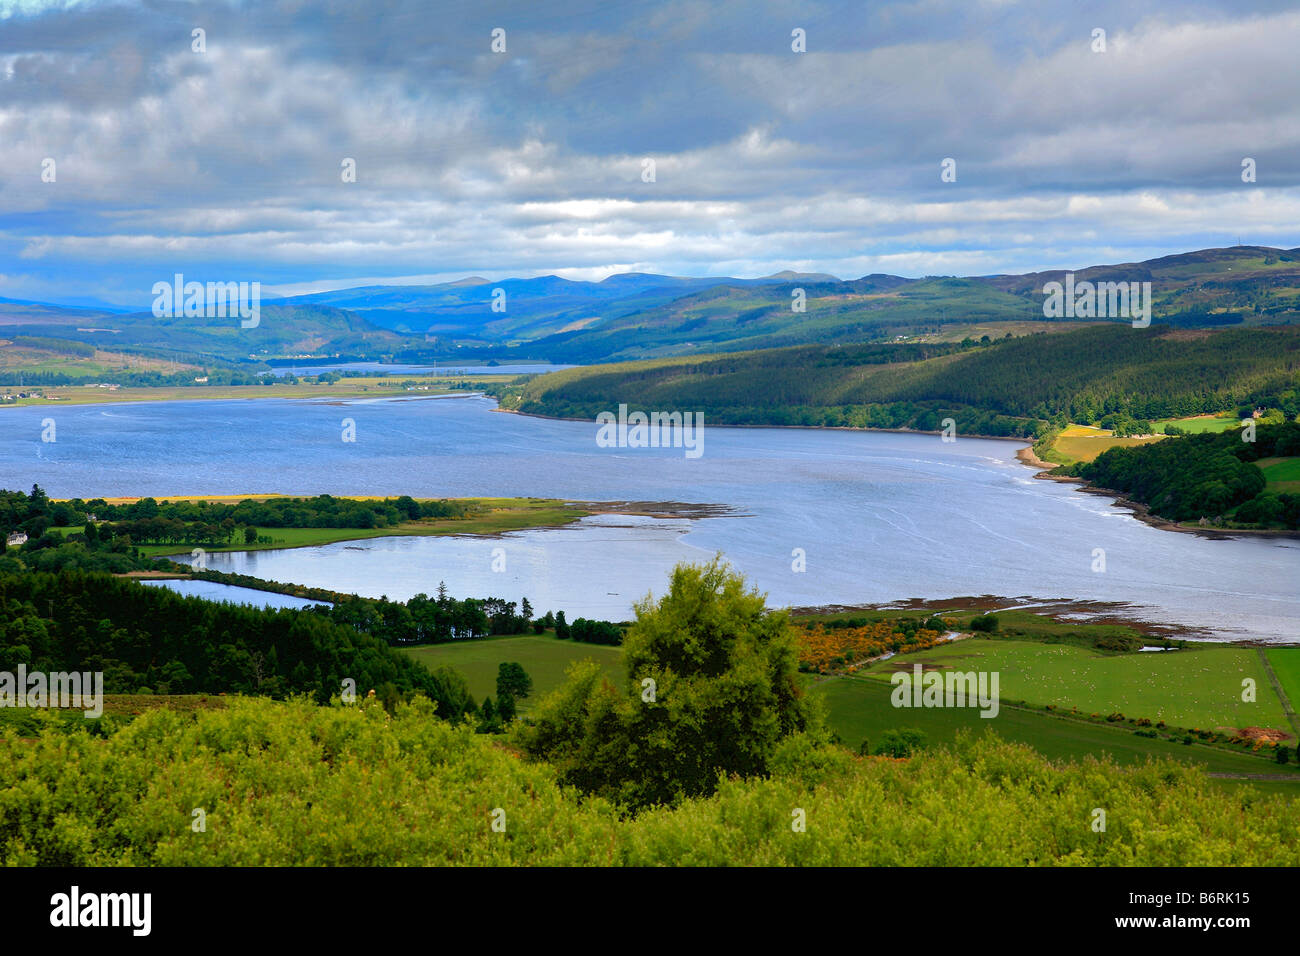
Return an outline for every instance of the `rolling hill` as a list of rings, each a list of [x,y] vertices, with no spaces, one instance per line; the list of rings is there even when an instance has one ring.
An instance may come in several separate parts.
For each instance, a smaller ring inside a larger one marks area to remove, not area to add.
[[[116,351],[142,351],[164,357],[205,356],[232,362],[303,356],[384,359],[415,362],[446,358],[545,359],[561,363],[586,364],[811,345],[955,341],[968,337],[997,339],[1036,331],[1074,329],[1078,322],[1044,318],[1043,286],[1066,275],[1061,270],[1020,275],[909,278],[879,273],[845,281],[823,274],[784,272],[754,279],[624,273],[594,283],[549,276],[488,281],[479,277],[425,286],[372,286],[265,300],[260,328],[246,331],[229,319],[155,319],[149,311],[126,314],[0,299],[0,330],[20,325],[24,334],[72,339]],[[1074,271],[1076,281],[1151,282],[1153,322],[1181,328],[1245,327],[1290,324],[1300,320],[1300,249],[1239,246],[1182,253],[1141,262],[1091,266]]]
[[[538,377],[502,396],[504,405],[526,413],[591,419],[624,403],[634,410],[697,410],[717,424],[811,425],[938,429],[943,418],[952,416],[963,433],[1030,436],[1067,421],[1090,422],[1112,412],[1140,419],[1158,419],[1217,412],[1253,403],[1283,408],[1289,418],[1300,412],[1300,326],[1249,329],[1189,330],[1158,326],[1142,329],[1108,322],[1054,335],[1039,334],[982,343],[949,343],[812,346],[581,367]]]

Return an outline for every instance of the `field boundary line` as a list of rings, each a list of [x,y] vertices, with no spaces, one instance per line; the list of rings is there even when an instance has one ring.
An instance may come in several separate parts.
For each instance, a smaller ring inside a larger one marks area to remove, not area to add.
[[[1056,710],[1048,711],[1041,709],[1041,705],[999,699],[999,706],[1021,712],[1119,733],[1132,733],[1125,724],[1113,724],[1096,721],[1066,711]],[[1243,751],[1233,747],[1213,744],[1196,739],[1191,746],[1218,754],[1238,754],[1263,759],[1267,759],[1264,755],[1256,751]],[[839,679],[869,681],[878,684],[887,684],[887,682],[874,678],[856,675],[844,675]],[[1176,742],[1168,737],[1161,735],[1160,739],[1170,743]],[[1300,773],[1295,773],[1295,777],[1300,781]],[[1284,709],[1290,704],[1284,704]]]
[[[1300,724],[1297,720],[1297,716],[1267,657],[1266,650],[1262,647],[1258,647],[1257,652],[1263,667],[1280,701],[1284,714],[1296,735],[1300,738]]]

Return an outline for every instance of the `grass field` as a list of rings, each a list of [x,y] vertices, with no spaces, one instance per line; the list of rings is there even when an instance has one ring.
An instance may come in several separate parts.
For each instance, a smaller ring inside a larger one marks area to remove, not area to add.
[[[1106,715],[1115,712],[1181,727],[1202,729],[1264,727],[1292,732],[1255,649],[1223,645],[1199,645],[1186,649],[1162,653],[1107,654],[1073,644],[1052,644],[1026,641],[974,638],[881,662],[861,672],[867,679],[886,681],[896,669],[910,670],[916,662],[928,668],[998,672],[1002,699],[1077,708],[1081,713]],[[1244,678],[1255,680],[1256,702],[1242,701]]]
[[[286,384],[231,386],[119,387],[112,390],[93,386],[52,386],[39,388],[46,397],[24,399],[0,407],[102,404],[144,402],[280,398],[285,399],[332,399],[401,397],[426,398],[442,395],[466,395],[466,391],[450,388],[453,380],[446,376],[411,376],[346,377],[331,384]],[[475,381],[494,382],[510,382],[514,376],[486,376],[475,376]],[[407,390],[402,382],[416,382],[423,390]]]
[[[1132,729],[1089,723],[1003,706],[995,718],[981,718],[976,708],[895,708],[890,701],[891,687],[878,681],[856,677],[837,677],[811,684],[810,691],[825,702],[831,726],[846,745],[856,750],[864,738],[875,744],[886,730],[916,727],[926,733],[928,745],[950,742],[962,728],[978,733],[989,729],[1005,739],[1030,745],[1050,759],[1073,760],[1109,754],[1122,764],[1142,763],[1148,756],[1166,756],[1184,762],[1200,764],[1213,773],[1295,773],[1300,782],[1300,768],[1294,764],[1278,765],[1262,757],[1194,744],[1190,745],[1136,736]]]
[[[115,372],[180,371],[192,371],[196,374],[202,374],[198,366],[142,356],[96,349],[89,355],[77,353],[78,343],[68,343],[69,349],[49,348],[17,343],[9,338],[0,338],[0,370],[20,370],[25,373],[54,373],[93,380]]]
[[[1293,712],[1300,703],[1300,647],[1286,647],[1282,648],[1269,648],[1265,652],[1269,662],[1290,703]]]
[[[989,611],[995,612],[998,621],[998,632],[1003,637],[1027,637],[1090,644],[1099,638],[1146,640],[1145,635],[1134,627],[1124,624],[1092,623],[1057,620],[1047,614],[1021,609],[998,609],[992,604],[976,607],[965,606],[946,608],[933,607],[893,609],[865,609],[832,614],[798,615],[795,621],[827,621],[864,618],[871,621],[900,618],[925,619],[936,616],[953,621],[957,630],[970,631],[972,619]]]
[[[942,325],[938,332],[926,333],[904,337],[907,342],[959,342],[968,338],[977,340],[986,335],[995,340],[1000,340],[1010,333],[1012,337],[1043,333],[1057,333],[1073,331],[1096,323],[1077,321],[1011,320],[967,324],[957,323]]]
[[[1045,460],[1058,464],[1070,464],[1076,462],[1091,462],[1100,454],[1112,447],[1130,447],[1160,441],[1166,425],[1176,425],[1186,431],[1195,433],[1208,432],[1221,432],[1239,426],[1240,422],[1236,417],[1197,416],[1188,418],[1159,420],[1151,423],[1157,435],[1142,437],[1116,438],[1111,430],[1073,423],[1064,428],[1042,456]]]
[[[1267,481],[1266,491],[1282,493],[1300,493],[1300,457],[1287,457],[1283,458],[1267,458],[1258,460],[1256,464],[1264,474]]]
[[[478,498],[468,499],[487,509],[484,514],[467,518],[427,519],[384,528],[262,528],[259,535],[271,538],[270,543],[246,544],[240,542],[225,546],[203,548],[208,552],[268,550],[322,545],[342,541],[395,536],[489,535],[529,528],[560,526],[589,514],[587,510],[558,499],[508,498]],[[194,545],[142,545],[139,550],[147,557],[188,554],[194,549]],[[261,500],[277,497],[273,495],[247,495],[243,496],[224,496],[220,499],[176,497],[156,500],[190,501],[205,500],[231,504],[251,498]],[[64,534],[83,530],[77,526],[52,529]],[[137,499],[112,499],[109,503],[118,504]],[[369,500],[358,496],[343,496],[361,500]]]
[[[1193,433],[1216,432],[1223,432],[1239,426],[1241,421],[1235,416],[1224,417],[1204,415],[1187,418],[1157,420],[1152,423],[1156,430],[1163,433],[1166,425],[1175,425],[1184,431]]]
[[[932,745],[951,741],[959,730],[992,731],[1006,739],[1030,745],[1051,759],[1076,760],[1108,753],[1121,763],[1140,763],[1152,755],[1200,765],[1210,772],[1237,774],[1294,774],[1300,782],[1300,764],[1277,765],[1270,758],[1195,743],[1191,745],[1135,736],[1132,727],[1087,722],[1004,705],[995,718],[981,718],[977,708],[894,709],[884,668],[866,677],[802,678],[808,692],[824,701],[831,726],[846,746],[856,749],[865,737],[875,743],[886,730],[907,727],[922,729]],[[1032,686],[1036,678],[1025,675],[1013,681],[1010,665],[1024,666],[1035,659],[1034,650],[1042,651],[1050,669],[1041,682],[1049,688],[1062,674],[1070,674],[1081,688],[1096,682],[1110,687],[1115,700],[1167,701],[1180,704],[1179,696],[1200,693],[1208,669],[1239,690],[1238,672],[1256,674],[1260,708],[1276,714],[1282,728],[1288,727],[1254,649],[1223,646],[1164,654],[1101,655],[1077,646],[1010,641],[968,640],[947,650],[946,659],[964,670],[990,666],[987,659],[999,661],[1002,697],[1013,697],[1008,687]],[[588,657],[599,662],[608,677],[615,682],[624,679],[620,649],[557,640],[550,633],[412,648],[406,652],[430,666],[445,664],[463,673],[477,701],[494,694],[497,666],[504,661],[518,661],[534,680],[534,694],[522,704],[521,711],[562,683],[569,663]],[[1295,681],[1300,697],[1300,650],[1289,654],[1289,674],[1279,679]],[[940,663],[946,656],[938,650],[901,658],[907,668],[918,658]],[[1273,725],[1253,711],[1242,711],[1256,725]],[[1144,715],[1140,704],[1124,711],[1127,716]],[[1152,681],[1170,684],[1164,691],[1152,692]],[[1281,782],[1275,788],[1292,794],[1292,784]],[[1271,788],[1269,781],[1250,781],[1253,786]],[[1076,625],[1053,624],[1064,631]],[[1225,785],[1239,785],[1244,781],[1230,780]]]
[[[496,697],[496,680],[498,667],[501,662],[518,662],[533,680],[533,693],[519,704],[519,713],[526,713],[532,703],[559,687],[563,683],[568,666],[573,662],[589,658],[598,662],[609,679],[617,683],[624,678],[622,648],[587,644],[557,639],[549,632],[542,635],[525,635],[428,645],[407,649],[408,654],[430,667],[441,665],[450,666],[464,676],[475,699],[481,703],[485,696]]]
[[[1090,429],[1088,433],[1077,433],[1069,436],[1064,432],[1052,444],[1046,456],[1046,460],[1064,463],[1079,461],[1090,462],[1103,452],[1113,447],[1129,447],[1146,444],[1161,440],[1161,436],[1117,438],[1102,430]],[[1083,426],[1070,426],[1075,429]]]

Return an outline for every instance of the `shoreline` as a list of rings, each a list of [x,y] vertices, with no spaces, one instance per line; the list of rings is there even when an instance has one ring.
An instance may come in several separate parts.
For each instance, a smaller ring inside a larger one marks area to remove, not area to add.
[[[816,430],[858,432],[871,432],[891,434],[942,435],[941,431],[900,428],[882,428],[863,426],[787,425],[763,424],[734,424],[718,422],[712,427],[746,429]],[[498,405],[491,411],[545,420],[580,422],[595,424],[593,419],[582,417],[545,415],[500,407],[498,398]],[[1032,446],[1033,438],[1001,435],[988,435],[976,433],[960,433],[959,437],[1018,442],[1029,442]]]
[[[268,533],[307,530],[340,533],[336,536],[327,534],[320,540],[298,542],[284,541],[258,546],[243,544],[203,548],[207,554],[264,552],[307,548],[392,537],[462,537],[499,538],[508,533],[547,529],[561,530],[593,515],[620,515],[651,518],[695,520],[712,517],[743,516],[730,505],[669,501],[587,501],[571,499],[538,499],[522,498],[512,500],[543,503],[552,511],[561,511],[559,518],[491,529],[467,530],[456,527],[458,521],[486,521],[512,513],[509,505],[483,516],[469,519],[434,519],[437,523],[421,528],[413,521],[389,528],[323,528],[319,529],[265,528]],[[264,501],[279,498],[310,498],[310,495],[155,496],[158,502],[204,501],[233,504],[246,500]],[[166,548],[145,554],[149,559],[169,559],[192,552],[194,546],[141,545],[143,549]],[[137,503],[143,498],[115,497],[105,501],[116,505]],[[420,498],[416,501],[485,501],[479,498]],[[392,500],[371,496],[334,496],[346,500]],[[153,576],[156,572],[130,572],[127,576]],[[172,577],[176,572],[165,571],[160,573]]]
[[[1013,457],[1019,463],[1036,470],[1035,479],[1077,484],[1080,491],[1112,498],[1114,506],[1128,509],[1134,518],[1158,530],[1194,534],[1213,539],[1229,539],[1235,537],[1271,537],[1300,539],[1300,532],[1283,529],[1236,529],[1188,527],[1150,513],[1148,506],[1128,498],[1122,492],[1090,484],[1084,479],[1073,476],[1049,474],[1059,465],[1040,459],[1033,450],[1034,438],[988,435],[973,433],[963,437],[1023,443]],[[373,399],[490,398],[497,403],[490,411],[544,420],[593,423],[591,419],[568,416],[557,416],[526,412],[502,407],[498,398],[481,392],[453,392],[434,395],[412,395],[302,396],[296,400],[345,399],[367,397]],[[762,429],[789,429],[923,435],[941,435],[938,431],[849,426],[755,424],[719,424],[715,427]],[[728,505],[695,505],[689,507],[719,510],[714,514],[677,514],[654,510],[642,511],[592,507],[587,514],[648,514],[655,517],[690,517],[721,516],[730,512]],[[310,495],[255,494],[251,495],[145,496],[161,501],[217,501],[264,500],[277,497],[314,497]],[[221,396],[199,396],[195,398],[124,399],[128,402],[205,400],[254,401],[264,398],[296,399],[286,396],[252,396],[244,398]],[[609,502],[580,502],[563,499],[565,503],[582,507],[614,504]],[[111,503],[129,503],[140,499],[127,496],[116,496],[107,500]],[[372,499],[374,495],[335,495],[335,497],[357,500]],[[83,405],[123,403],[110,400],[69,404]],[[639,502],[640,505],[684,504],[680,502]],[[336,540],[362,540],[381,535],[368,535],[363,537]],[[534,527],[562,527],[575,519],[559,525],[538,525]],[[407,536],[420,533],[408,531],[391,536]],[[302,544],[283,546],[287,548],[312,546]],[[45,402],[42,407],[61,403]],[[229,551],[249,549],[230,548],[221,550]],[[32,407],[28,405],[15,405],[11,407]],[[182,549],[169,554],[184,553]]]
[[[227,386],[201,386],[123,387],[103,394],[78,394],[0,403],[0,409],[13,408],[91,407],[125,404],[150,404],[205,401],[244,402],[270,400],[293,401],[311,401],[344,404],[359,400],[380,400],[399,399],[414,400],[483,397],[485,392],[462,389],[440,388],[433,391],[423,391],[372,384],[339,388],[335,385]],[[231,389],[248,389],[259,394],[230,394]],[[89,388],[93,386],[45,386],[50,389]],[[317,392],[301,393],[301,389],[321,389]],[[280,394],[267,394],[270,389],[280,390]],[[170,394],[140,394],[154,391]]]
[[[1194,534],[1213,539],[1228,539],[1241,536],[1300,539],[1300,532],[1281,529],[1232,529],[1185,527],[1169,520],[1150,514],[1148,506],[1125,497],[1122,492],[1089,484],[1086,480],[1075,476],[1050,474],[1058,465],[1039,458],[1033,450],[1034,439],[1020,437],[968,434],[963,437],[1026,443],[1015,454],[1014,459],[1024,465],[1037,470],[1036,479],[1080,485],[1079,491],[1111,497],[1115,506],[1130,509],[1134,518],[1156,529]],[[781,425],[741,425],[720,423],[715,427],[821,430],[923,435],[938,435],[942,432],[913,429],[895,429],[847,426]],[[546,420],[584,422],[594,424],[591,419],[530,413],[501,407],[499,403],[492,411]]]

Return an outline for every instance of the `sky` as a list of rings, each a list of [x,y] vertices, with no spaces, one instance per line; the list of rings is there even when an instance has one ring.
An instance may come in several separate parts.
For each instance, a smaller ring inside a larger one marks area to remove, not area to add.
[[[252,281],[281,294],[363,285],[553,274],[594,281],[622,271],[754,277],[786,269],[836,274],[975,275],[1084,267],[1238,243],[1300,247],[1300,6],[1278,2],[1110,2],[985,0],[884,2],[424,2],[0,0],[0,298],[145,308],[157,280]],[[1243,161],[1253,160],[1254,182],[1243,181]]]

